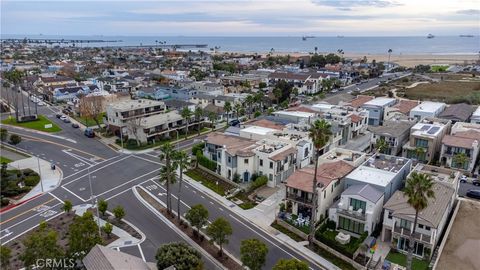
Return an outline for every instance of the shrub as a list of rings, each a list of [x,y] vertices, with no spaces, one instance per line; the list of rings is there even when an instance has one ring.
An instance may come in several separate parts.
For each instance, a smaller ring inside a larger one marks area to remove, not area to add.
[[[258,188],[267,184],[268,180],[269,179],[265,176],[263,175],[259,177],[254,181],[250,184],[249,191],[252,191]]]
[[[241,182],[240,175],[238,173],[234,173],[233,178],[232,180],[236,183],[240,183]]]
[[[216,162],[212,161],[204,156],[200,150],[196,152],[196,155],[198,163],[204,167],[212,171],[215,171],[217,166]]]
[[[258,118],[257,117],[261,116],[261,112],[257,111],[254,113],[254,118]]]
[[[20,143],[22,140],[22,139],[19,135],[15,134],[12,134],[10,137],[10,142],[12,145],[16,145]]]
[[[136,140],[134,139],[128,139],[127,144],[127,146],[134,147],[138,146],[138,144]]]
[[[27,187],[28,186],[32,187],[37,185],[38,184],[40,180],[40,176],[36,175],[31,175],[26,177],[25,176],[24,183]]]
[[[4,197],[2,197],[1,200],[1,204],[2,208],[3,206],[7,206],[9,203],[9,199]]]
[[[205,143],[201,143],[194,145],[192,148],[192,153],[196,153],[195,154],[199,151],[203,152],[204,146],[205,148]]]
[[[31,169],[30,168],[26,168],[28,169],[25,169],[22,171],[25,176],[37,175],[37,173]]]

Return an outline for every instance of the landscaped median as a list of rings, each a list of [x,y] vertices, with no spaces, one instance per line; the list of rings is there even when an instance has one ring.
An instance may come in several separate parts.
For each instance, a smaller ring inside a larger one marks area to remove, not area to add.
[[[50,133],[57,132],[61,131],[61,128],[57,125],[44,116],[42,115],[38,115],[38,119],[33,121],[25,122],[17,122],[15,118],[14,117],[10,117],[1,121],[2,124],[11,125],[26,128]]]
[[[163,216],[170,222],[178,229],[180,230],[193,241],[201,248],[213,258],[222,264],[226,269],[230,269],[239,270],[243,269],[242,265],[237,262],[231,255],[224,253],[223,255],[219,255],[219,247],[211,242],[209,238],[200,230],[199,234],[190,225],[182,216],[179,222],[176,216],[168,212],[166,208],[155,198],[142,188],[137,186],[135,190],[142,199],[151,206]]]

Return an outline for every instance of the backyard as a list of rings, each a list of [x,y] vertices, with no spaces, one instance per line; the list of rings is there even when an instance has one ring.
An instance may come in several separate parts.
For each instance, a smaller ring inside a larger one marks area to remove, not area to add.
[[[390,252],[385,259],[391,262],[405,267],[406,265],[407,260],[407,256],[404,254],[393,251],[390,251]],[[412,269],[419,270],[424,270],[428,269],[429,264],[428,262],[424,260],[420,260],[416,258],[413,258],[412,267]]]
[[[49,119],[42,115],[38,115],[38,119],[34,121],[17,123],[15,118],[9,118],[2,120],[2,124],[14,125],[15,126],[32,129],[52,133],[61,131],[61,128],[57,125],[49,120]],[[51,128],[45,128],[45,125],[48,125],[51,124]]]

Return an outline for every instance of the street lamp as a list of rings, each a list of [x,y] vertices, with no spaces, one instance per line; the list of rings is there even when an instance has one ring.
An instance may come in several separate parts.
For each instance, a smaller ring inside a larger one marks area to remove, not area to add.
[[[41,190],[43,194],[44,191],[43,182],[41,174],[41,170],[39,156],[37,156],[37,162],[40,179]]]
[[[100,218],[98,206],[98,200],[93,194],[92,184],[91,179],[90,167],[87,167],[89,182],[91,196],[90,197],[92,205],[96,206],[97,218],[97,225],[99,233],[99,236],[101,236]],[[95,202],[94,200],[95,197]]]

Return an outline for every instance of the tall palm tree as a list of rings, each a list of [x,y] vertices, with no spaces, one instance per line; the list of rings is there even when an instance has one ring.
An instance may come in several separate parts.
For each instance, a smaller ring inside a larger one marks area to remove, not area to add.
[[[186,120],[186,130],[185,139],[189,138],[188,137],[188,127],[190,119],[192,115],[192,113],[188,107],[184,107],[181,112],[181,116]]]
[[[375,145],[375,149],[376,147],[377,152],[381,153],[385,153],[385,152],[389,147],[388,143],[385,141],[386,140],[382,138],[378,140],[377,141]]]
[[[388,61],[387,65],[388,63],[387,68],[390,66],[390,61],[391,53],[394,51],[392,49],[388,49]]]
[[[318,163],[319,153],[322,148],[328,143],[332,134],[331,129],[330,123],[323,119],[321,120],[316,120],[311,126],[309,132],[309,136],[313,142],[314,148],[314,152],[315,164],[313,182],[313,206],[311,216],[310,228],[310,232],[308,238],[310,245],[312,245],[315,233],[315,227],[317,207],[317,177]]]
[[[261,112],[263,112],[263,103],[264,93],[260,91],[258,92],[254,95],[254,101],[260,109]]]
[[[198,136],[200,136],[201,128],[201,119],[203,115],[203,111],[201,107],[199,106],[197,106],[194,113],[195,117],[196,122],[197,120],[198,128]]]
[[[236,103],[234,107],[235,112],[237,120],[239,119],[239,116],[243,108],[242,104],[238,103]]]
[[[250,119],[251,115],[251,114],[253,110],[252,111],[252,106],[254,102],[254,96],[252,95],[248,95],[245,99],[245,103],[247,107],[247,111]]]
[[[232,110],[232,106],[230,102],[228,101],[226,101],[224,105],[224,110],[227,114],[227,127],[229,123],[229,117],[230,113]]]
[[[465,153],[461,152],[454,155],[453,158],[454,166],[451,167],[453,167],[462,169],[466,169],[463,167],[468,163],[470,159],[469,158]]]
[[[415,215],[412,233],[410,234],[407,261],[407,269],[410,270],[412,265],[414,242],[413,236],[417,225],[418,217],[418,213],[427,207],[429,202],[428,199],[430,198],[434,198],[435,196],[433,189],[434,182],[429,175],[421,173],[412,172],[411,176],[408,179],[404,191],[404,195],[408,198],[407,201],[410,206],[414,208],[415,212]]]
[[[216,128],[215,127],[217,116],[214,112],[209,112],[207,116],[212,125],[212,129]]]
[[[175,154],[174,158],[176,166],[179,170],[179,183],[177,199],[177,215],[178,221],[180,221],[181,211],[180,213],[181,195],[181,191],[183,179],[183,174],[184,170],[188,169],[188,165],[190,160],[189,157],[185,151],[176,151]]]
[[[164,180],[166,184],[167,202],[167,210],[171,213],[171,200],[170,185],[176,182],[175,175],[175,152],[174,147],[168,142],[160,147],[161,153],[159,157],[161,161],[165,161],[165,166],[161,168],[160,175],[160,179],[163,183]]]

